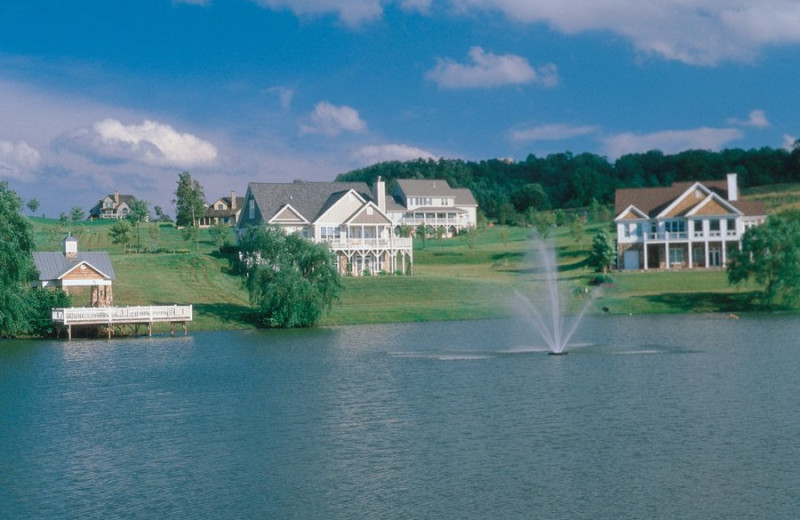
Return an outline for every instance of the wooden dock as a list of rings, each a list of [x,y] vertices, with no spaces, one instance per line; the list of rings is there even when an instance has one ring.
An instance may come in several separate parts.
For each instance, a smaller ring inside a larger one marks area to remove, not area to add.
[[[192,305],[182,306],[174,305],[169,306],[102,307],[88,307],[56,308],[52,309],[52,322],[58,326],[59,331],[66,330],[68,339],[72,339],[72,326],[106,328],[109,339],[116,334],[122,335],[127,328],[137,335],[140,326],[147,326],[148,336],[152,336],[152,328],[154,323],[170,323],[170,333],[173,334],[176,323],[182,325],[184,334],[188,333],[188,322],[192,321]]]

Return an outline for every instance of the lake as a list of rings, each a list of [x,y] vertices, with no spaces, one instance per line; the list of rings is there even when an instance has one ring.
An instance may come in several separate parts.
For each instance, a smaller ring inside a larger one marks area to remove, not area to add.
[[[0,517],[11,519],[518,519],[666,519],[797,518],[800,505],[800,320],[796,316],[588,316],[564,356],[547,356],[534,331],[515,320],[382,325],[305,330],[193,333],[188,336],[79,341],[0,341]]]

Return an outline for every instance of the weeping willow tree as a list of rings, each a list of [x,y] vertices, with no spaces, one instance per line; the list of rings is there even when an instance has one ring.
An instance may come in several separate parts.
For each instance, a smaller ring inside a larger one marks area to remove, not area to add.
[[[14,336],[27,331],[30,308],[27,301],[26,282],[32,278],[35,271],[32,254],[35,245],[31,225],[27,218],[21,215],[22,202],[15,192],[9,189],[6,181],[0,181],[0,337]]]
[[[285,234],[282,230],[266,227],[250,227],[240,239],[240,265],[251,302],[255,307],[259,325],[266,327],[280,327],[285,328],[314,326],[332,307],[333,303],[339,300],[343,285],[339,274],[334,265],[334,256],[325,245],[313,243],[296,234]]]

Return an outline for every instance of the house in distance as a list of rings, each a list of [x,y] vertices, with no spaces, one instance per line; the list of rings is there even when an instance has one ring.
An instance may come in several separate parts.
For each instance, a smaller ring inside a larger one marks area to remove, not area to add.
[[[120,219],[127,218],[130,213],[130,205],[136,198],[131,195],[122,195],[116,191],[99,200],[97,204],[90,209],[89,214],[89,219]]]
[[[248,226],[267,225],[278,227],[288,233],[297,233],[316,243],[326,243],[335,256],[337,269],[342,274],[360,275],[381,273],[410,273],[413,261],[412,238],[398,236],[398,227],[386,213],[385,183],[380,179],[375,182],[372,190],[364,182],[321,182],[265,183],[252,182],[248,185],[236,234],[241,235]]]
[[[730,172],[724,180],[675,183],[668,187],[621,189],[616,190],[615,207],[618,250],[618,268],[627,270],[636,269],[710,268],[725,266],[730,248],[739,247],[745,230],[765,222],[766,216],[763,203],[740,201],[737,175]]]

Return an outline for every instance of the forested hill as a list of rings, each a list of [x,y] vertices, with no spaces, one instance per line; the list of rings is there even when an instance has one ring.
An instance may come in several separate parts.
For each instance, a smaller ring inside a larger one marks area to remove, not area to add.
[[[397,178],[444,178],[453,186],[470,188],[487,218],[495,219],[509,212],[523,213],[530,208],[545,209],[587,207],[595,200],[602,204],[612,204],[615,188],[665,186],[677,181],[685,181],[721,179],[729,172],[737,172],[741,188],[788,182],[800,182],[800,147],[797,142],[791,152],[784,149],[761,148],[756,150],[728,149],[718,152],[692,150],[668,156],[658,151],[623,156],[613,163],[598,155],[587,153],[574,155],[569,152],[549,155],[543,159],[530,154],[526,160],[518,162],[494,159],[477,162],[447,159],[384,162],[337,176],[336,181],[363,181],[371,184],[377,176],[382,176],[389,186]]]

